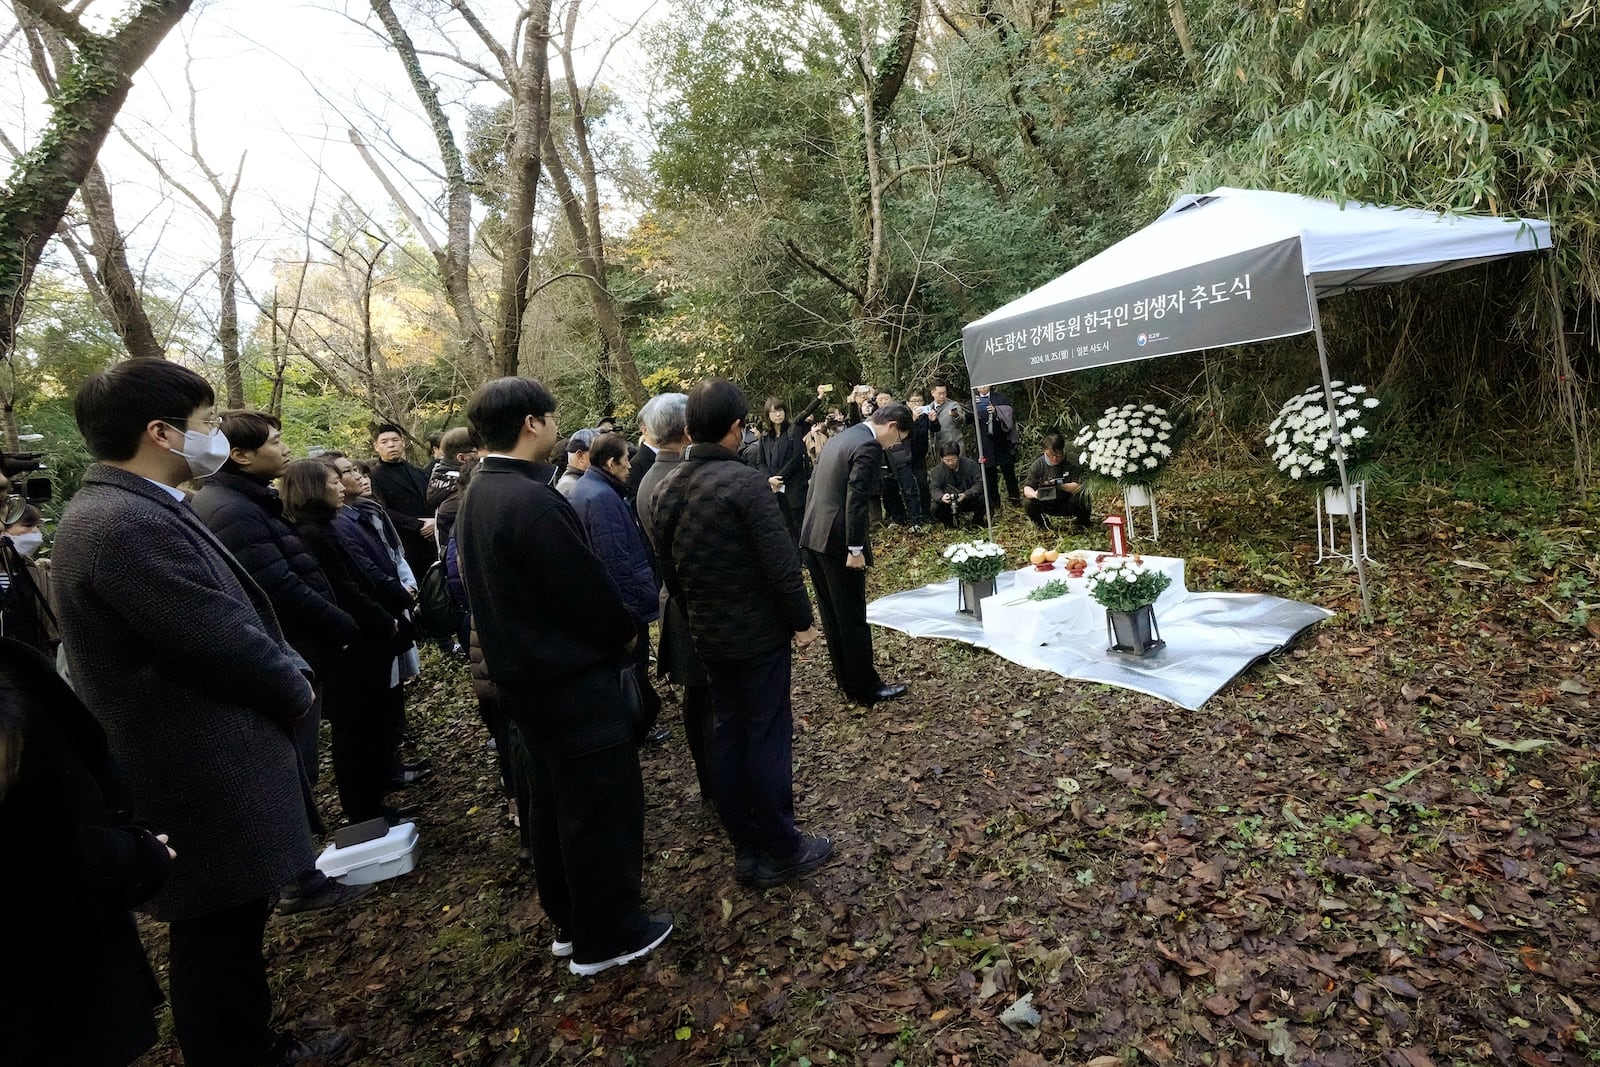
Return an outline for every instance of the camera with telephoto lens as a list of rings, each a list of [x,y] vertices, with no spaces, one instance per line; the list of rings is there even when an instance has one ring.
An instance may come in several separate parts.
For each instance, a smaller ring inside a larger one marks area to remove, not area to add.
[[[37,473],[46,470],[45,454],[39,452],[23,453],[12,453],[0,452],[0,471],[11,483],[11,492],[22,497],[30,504],[41,505],[48,502],[52,495],[52,481],[48,474]]]

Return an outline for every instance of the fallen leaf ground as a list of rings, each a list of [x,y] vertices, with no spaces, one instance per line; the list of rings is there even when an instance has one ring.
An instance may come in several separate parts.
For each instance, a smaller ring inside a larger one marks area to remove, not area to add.
[[[1294,648],[1257,664],[1196,713],[1127,692],[1038,674],[958,644],[874,631],[884,675],[911,683],[911,698],[866,712],[839,699],[820,648],[796,661],[796,806],[804,827],[835,835],[838,860],[802,885],[762,893],[738,887],[715,818],[700,807],[682,735],[646,756],[648,902],[675,913],[678,931],[648,963],[586,981],[569,976],[547,953],[550,932],[502,815],[493,764],[458,665],[437,661],[411,699],[414,746],[437,764],[437,777],[413,791],[427,852],[418,869],[344,912],[275,921],[267,940],[283,1017],[333,1021],[357,1034],[360,1064],[967,1064],[1397,1064],[1600,1062],[1600,752],[1596,751],[1597,519],[1546,470],[1469,467],[1408,473],[1371,486],[1374,622],[1361,624],[1354,572],[1315,563],[1310,496],[1194,470],[1164,493],[1160,553],[1187,556],[1191,588],[1273,592],[1337,610]],[[874,596],[938,577],[944,534],[890,535],[872,579]],[[1023,553],[1040,539],[1011,515],[997,538]],[[146,924],[147,943],[164,966],[164,927]],[[146,1065],[180,1062],[169,1042]]]

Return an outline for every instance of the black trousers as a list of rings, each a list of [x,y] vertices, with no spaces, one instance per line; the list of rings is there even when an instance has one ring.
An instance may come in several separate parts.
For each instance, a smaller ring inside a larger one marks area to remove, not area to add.
[[[267,1053],[276,1037],[271,1027],[272,1004],[263,953],[263,937],[270,910],[269,900],[262,898],[228,909],[170,923],[169,989],[176,1034],[187,1067],[234,1067],[255,1062]]]
[[[710,685],[689,685],[684,688],[682,714],[686,737],[696,771],[700,795],[703,801],[714,802],[715,795],[714,788],[713,741],[714,719],[712,691]]]
[[[956,528],[958,517],[965,516],[982,516],[982,501],[978,496],[964,499],[958,498],[953,505],[940,501],[934,501],[931,508],[933,517],[949,528]]]
[[[540,901],[549,919],[573,941],[575,959],[587,962],[603,960],[639,946],[648,920],[640,908],[643,858],[643,786],[636,745],[629,739],[593,751],[576,751],[562,739],[550,738],[550,719],[570,721],[595,708],[619,708],[622,694],[616,666],[604,665],[550,687],[499,688],[502,706],[526,740],[531,753],[530,840]]]
[[[1024,501],[1024,509],[1027,516],[1035,525],[1045,529],[1051,528],[1049,516],[1071,518],[1078,530],[1088,529],[1091,524],[1090,501],[1086,492],[1070,493],[1058,491],[1056,498],[1051,500],[1028,499]]]
[[[777,494],[779,502],[792,537],[798,548],[799,532],[803,519],[808,488],[789,487],[785,492]]]
[[[501,709],[498,693],[491,689],[478,696],[479,714],[495,743],[496,756],[504,794],[514,806],[518,819],[520,847],[531,849],[531,753],[519,728]]]
[[[999,456],[985,455],[982,461],[986,488],[992,509],[998,510],[1001,503],[999,488],[1001,477],[1004,476],[1008,498],[1012,504],[1018,504],[1022,499],[1016,469],[1017,464],[1014,456]]]
[[[825,636],[838,685],[848,698],[859,701],[867,699],[884,685],[873,663],[870,626],[866,622],[866,571],[847,568],[843,558],[824,555],[807,548],[802,552],[812,579]]]
[[[777,649],[733,663],[707,664],[714,710],[714,797],[719,816],[737,852],[754,852],[787,861],[797,850],[800,838],[794,824],[792,781],[791,653],[787,643]]]
[[[401,686],[388,687],[387,663],[380,670],[376,662],[365,660],[337,669],[328,680],[323,709],[331,725],[331,752],[335,781],[345,819],[352,824],[383,815],[384,799],[393,769],[392,726],[395,717],[403,711],[404,694]]]
[[[650,669],[650,652],[651,646],[649,624],[641,622],[637,627],[637,638],[634,656],[634,671],[640,697],[646,730],[653,728],[659,719],[661,704],[660,696],[653,687]]]

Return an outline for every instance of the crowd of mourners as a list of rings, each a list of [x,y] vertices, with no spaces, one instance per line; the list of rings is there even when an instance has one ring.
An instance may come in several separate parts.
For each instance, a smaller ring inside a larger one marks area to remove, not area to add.
[[[395,424],[374,427],[371,460],[331,451],[294,459],[269,413],[221,411],[206,380],[174,362],[133,359],[91,378],[73,400],[77,426],[93,459],[44,556],[40,510],[0,474],[0,834],[10,858],[0,893],[15,986],[0,997],[0,1049],[6,1062],[127,1065],[155,1043],[154,1009],[169,997],[176,1037],[189,1067],[293,1064],[340,1055],[352,1040],[346,1030],[276,1025],[262,942],[270,916],[349,905],[371,891],[320,873],[314,843],[328,833],[315,804],[324,720],[341,823],[410,822],[403,791],[432,773],[406,739],[406,682],[420,673],[419,643],[466,657],[524,863],[531,865],[554,956],[585,978],[648,956],[671,935],[672,918],[642,899],[645,797],[638,750],[671,737],[658,685],[674,690],[701,799],[719,816],[737,882],[764,890],[811,874],[832,856],[832,840],[796,825],[792,781],[791,653],[824,636],[841,693],[867,707],[907,692],[877,674],[865,614],[873,525],[971,524],[1010,501],[1038,525],[1089,522],[1089,497],[1060,437],[1050,434],[1019,485],[1017,414],[1000,392],[982,388],[964,405],[940,382],[899,401],[890,390],[859,386],[836,408],[827,385],[796,415],[776,396],[755,414],[741,388],[717,377],[643,405],[636,438],[611,420],[562,435],[555,396],[532,378],[498,378],[476,391],[462,425],[434,435],[426,468],[408,462],[408,434]],[[169,926],[169,964],[164,995],[138,937],[134,909]],[[64,1003],[91,1017],[67,1029],[38,1025]]]

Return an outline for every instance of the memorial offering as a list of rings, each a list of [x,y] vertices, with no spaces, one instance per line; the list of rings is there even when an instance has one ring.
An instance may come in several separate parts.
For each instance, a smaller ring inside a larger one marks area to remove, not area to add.
[[[1154,604],[1173,582],[1169,575],[1147,565],[1141,556],[1109,558],[1087,578],[1088,595],[1106,609],[1108,633],[1111,641],[1110,651],[1144,656],[1164,646],[1154,620]]]
[[[1278,470],[1294,481],[1320,487],[1339,484],[1339,472],[1333,449],[1333,430],[1324,385],[1318,384],[1287,400],[1270,426],[1264,443],[1274,448],[1273,456]],[[1380,401],[1362,385],[1347,385],[1341,381],[1332,381],[1331,391],[1339,425],[1339,444],[1343,448],[1347,475],[1352,483],[1358,480],[1358,471],[1372,456],[1376,442],[1375,429]]]
[[[1167,410],[1154,404],[1128,405],[1107,408],[1099,420],[1079,433],[1074,443],[1080,450],[1079,463],[1094,476],[1126,486],[1147,485],[1159,474],[1171,456],[1174,427]]]
[[[981,620],[982,616],[981,602],[983,598],[994,595],[995,580],[1004,566],[1005,549],[996,543],[985,541],[969,541],[952,544],[944,550],[943,555],[958,586],[958,612],[972,615]]]

